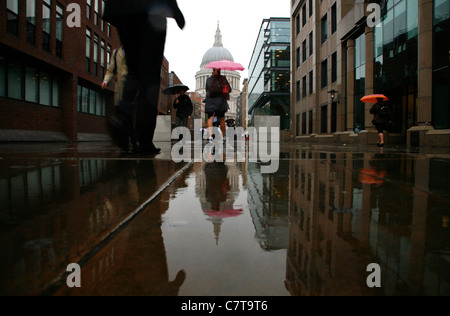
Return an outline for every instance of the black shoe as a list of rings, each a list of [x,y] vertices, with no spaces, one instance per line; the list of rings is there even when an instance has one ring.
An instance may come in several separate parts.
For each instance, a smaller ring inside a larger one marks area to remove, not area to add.
[[[154,144],[151,144],[147,145],[140,145],[139,148],[139,153],[145,154],[149,154],[156,155],[160,153],[161,151],[161,149],[156,147]]]

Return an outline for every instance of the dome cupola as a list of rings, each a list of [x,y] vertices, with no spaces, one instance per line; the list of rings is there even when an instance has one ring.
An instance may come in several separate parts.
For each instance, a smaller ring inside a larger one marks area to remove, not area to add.
[[[226,60],[233,61],[234,63],[234,59],[231,53],[224,47],[223,47],[221,31],[220,30],[219,24],[218,22],[215,38],[214,46],[207,51],[204,55],[202,60],[201,67],[205,66],[211,62],[215,61]]]

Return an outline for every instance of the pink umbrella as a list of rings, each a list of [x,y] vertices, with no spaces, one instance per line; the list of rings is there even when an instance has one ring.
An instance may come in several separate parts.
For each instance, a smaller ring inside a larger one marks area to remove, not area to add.
[[[206,68],[213,69],[220,69],[224,70],[237,71],[235,70],[242,71],[246,69],[240,64],[227,60],[223,60],[219,61],[214,61],[210,63],[206,66]]]
[[[243,210],[242,209],[238,209],[236,210],[223,210],[219,211],[211,210],[205,210],[205,213],[209,216],[214,217],[227,218],[231,217],[235,217],[239,216],[243,214]]]

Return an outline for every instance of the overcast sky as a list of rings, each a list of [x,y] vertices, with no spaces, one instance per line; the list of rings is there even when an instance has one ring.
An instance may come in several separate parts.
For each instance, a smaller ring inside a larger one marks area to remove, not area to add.
[[[247,69],[241,73],[242,77],[241,84],[244,78],[248,77],[248,67],[263,19],[273,17],[290,17],[290,0],[178,0],[178,4],[186,19],[186,25],[184,30],[180,30],[173,19],[168,19],[168,30],[166,43],[165,56],[169,62],[170,71],[174,71],[183,83],[189,86],[190,91],[195,91],[195,74],[199,71],[202,59],[207,50],[213,46],[215,33],[217,28],[217,21],[219,21],[224,47],[230,51],[235,61],[240,63]]]

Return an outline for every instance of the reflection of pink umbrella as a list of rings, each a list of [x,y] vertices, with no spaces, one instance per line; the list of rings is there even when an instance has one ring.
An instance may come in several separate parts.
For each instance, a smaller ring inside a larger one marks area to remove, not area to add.
[[[206,68],[213,69],[218,69],[234,71],[238,70],[241,71],[245,70],[245,69],[241,64],[233,62],[226,60],[222,60],[220,61],[216,61],[209,63],[206,67]]]
[[[209,216],[214,217],[227,218],[231,217],[235,217],[239,216],[243,214],[243,210],[242,209],[238,209],[236,210],[223,210],[219,211],[211,210],[206,210],[205,213]]]

